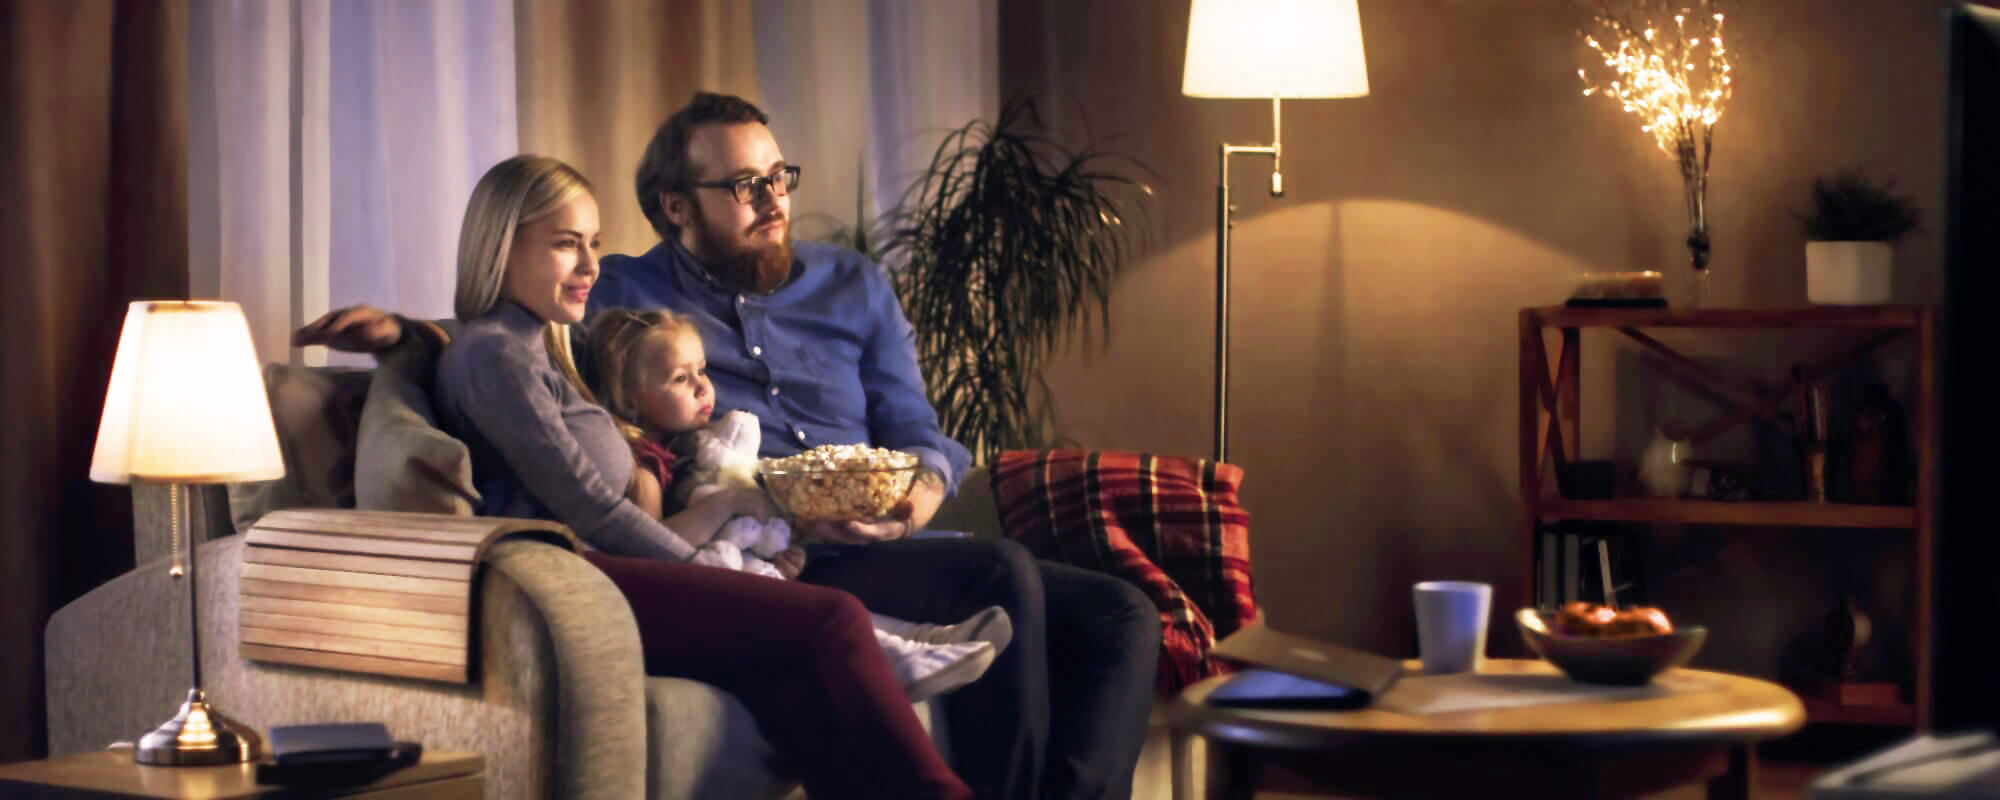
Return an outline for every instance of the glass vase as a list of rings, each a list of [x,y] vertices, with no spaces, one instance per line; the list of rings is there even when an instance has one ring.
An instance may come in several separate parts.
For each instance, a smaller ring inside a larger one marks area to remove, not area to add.
[[[1706,163],[1694,160],[1692,144],[1682,148],[1680,160],[1684,182],[1685,202],[1689,230],[1685,243],[1690,253],[1690,260],[1694,275],[1691,308],[1701,309],[1708,300],[1709,266],[1711,251],[1710,231],[1706,216]]]
[[[1656,498],[1668,499],[1684,497],[1689,487],[1689,468],[1687,463],[1693,456],[1693,445],[1668,423],[1656,428],[1653,439],[1642,453],[1638,473],[1641,483],[1649,495]]]

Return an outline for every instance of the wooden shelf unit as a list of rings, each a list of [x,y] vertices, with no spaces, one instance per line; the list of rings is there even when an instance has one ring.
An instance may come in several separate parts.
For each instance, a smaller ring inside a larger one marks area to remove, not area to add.
[[[1650,523],[1908,529],[1916,528],[1916,510],[1912,507],[1803,502],[1727,502],[1692,500],[1627,499],[1601,500],[1567,500],[1552,498],[1540,502],[1540,519],[1546,522],[1570,520],[1646,522]]]
[[[1822,698],[1801,696],[1808,721],[1841,724],[1912,727],[1917,724],[1918,715],[1915,706],[1901,703],[1892,705],[1841,705]]]
[[[1844,706],[1819,698],[1804,698],[1809,720],[1849,724],[1930,727],[1932,686],[1936,465],[1936,393],[1937,331],[1934,310],[1919,306],[1813,307],[1782,309],[1614,309],[1554,307],[1523,308],[1519,316],[1520,533],[1528,606],[1537,602],[1537,544],[1543,524],[1569,520],[1647,523],[1795,527],[1805,534],[1816,528],[1865,528],[1915,536],[1915,576],[1912,630],[1915,703],[1880,706]],[[1915,337],[1918,387],[1910,412],[1917,475],[1916,506],[1885,506],[1804,502],[1731,502],[1647,499],[1571,500],[1557,496],[1549,464],[1579,459],[1581,330],[1614,329],[1662,358],[1678,379],[1699,384],[1726,399],[1734,408],[1694,434],[1701,441],[1760,416],[1770,417],[1790,395],[1788,389],[1772,392],[1726,379],[1643,332],[1644,328],[1785,330],[1814,328],[1859,330],[1867,336],[1836,355],[1807,365],[1795,380],[1817,381],[1890,341]],[[1545,331],[1559,330],[1562,350],[1551,363]]]

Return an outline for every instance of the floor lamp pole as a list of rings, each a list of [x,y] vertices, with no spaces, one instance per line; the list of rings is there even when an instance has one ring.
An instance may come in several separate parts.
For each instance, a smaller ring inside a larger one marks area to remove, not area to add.
[[[1274,136],[1270,146],[1221,144],[1219,151],[1219,176],[1217,194],[1217,239],[1216,330],[1215,335],[1216,357],[1215,380],[1214,457],[1217,462],[1228,461],[1228,394],[1230,243],[1234,207],[1230,201],[1229,162],[1231,155],[1268,155],[1274,160],[1270,188],[1272,197],[1281,197],[1283,193],[1280,100],[1274,97],[1271,101]]]

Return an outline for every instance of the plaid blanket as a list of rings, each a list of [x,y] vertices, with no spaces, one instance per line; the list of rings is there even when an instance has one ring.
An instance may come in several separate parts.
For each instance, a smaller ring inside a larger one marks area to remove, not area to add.
[[[1243,470],[1231,464],[1112,451],[1059,450],[1050,452],[1012,451],[1003,454],[990,474],[1005,533],[1042,557],[1118,576],[1141,588],[1159,608],[1163,624],[1163,651],[1156,685],[1164,697],[1198,680],[1232,670],[1210,654],[1215,642],[1256,618],[1248,551],[1248,516],[1236,500]]]

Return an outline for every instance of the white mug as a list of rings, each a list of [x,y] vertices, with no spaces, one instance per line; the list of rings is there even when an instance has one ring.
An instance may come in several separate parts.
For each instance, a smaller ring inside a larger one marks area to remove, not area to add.
[[[1465,672],[1477,672],[1483,663],[1492,593],[1490,584],[1458,581],[1427,581],[1414,584],[1413,595],[1421,660],[1426,676]]]

